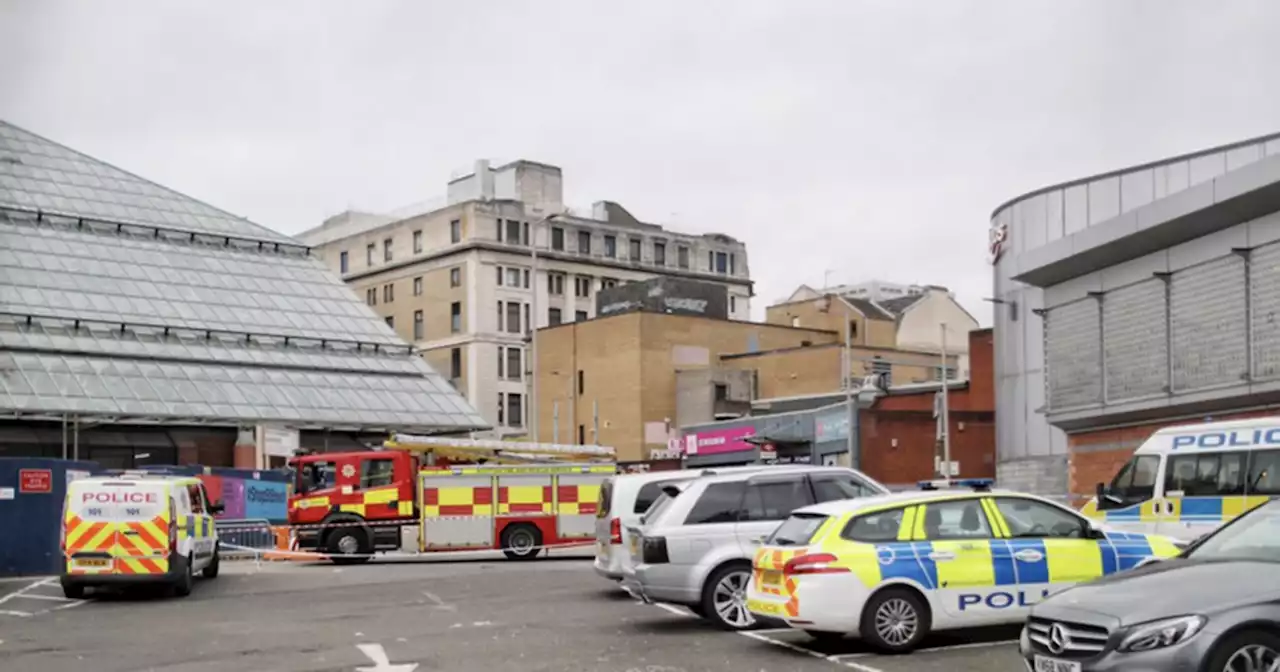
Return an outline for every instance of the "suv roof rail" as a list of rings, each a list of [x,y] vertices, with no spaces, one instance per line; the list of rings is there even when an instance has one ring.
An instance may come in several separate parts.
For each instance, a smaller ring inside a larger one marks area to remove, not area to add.
[[[994,479],[986,478],[970,478],[966,479],[943,479],[919,481],[917,484],[920,489],[928,491],[957,488],[969,488],[975,491],[983,492],[991,490],[994,483]]]

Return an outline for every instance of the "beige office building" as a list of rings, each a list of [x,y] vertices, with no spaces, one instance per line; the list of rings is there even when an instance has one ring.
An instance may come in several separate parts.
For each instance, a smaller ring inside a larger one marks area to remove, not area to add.
[[[596,202],[590,213],[573,211],[564,206],[562,174],[558,167],[522,160],[495,167],[484,161],[448,182],[446,201],[422,214],[392,216],[349,211],[328,219],[322,225],[298,235],[401,335],[422,350],[427,361],[454,384],[501,434],[524,434],[529,416],[528,334],[530,329],[594,318],[596,293],[603,287],[661,276],[684,277],[726,285],[731,319],[749,320],[752,289],[745,244],[724,234],[684,234],[638,220],[616,202]]]

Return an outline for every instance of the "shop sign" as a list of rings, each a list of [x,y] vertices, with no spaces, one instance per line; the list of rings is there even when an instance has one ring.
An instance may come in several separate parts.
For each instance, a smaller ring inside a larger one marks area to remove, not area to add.
[[[744,440],[755,435],[755,428],[751,426],[728,429],[704,431],[688,434],[685,438],[685,455],[692,456],[716,454],[752,450],[756,447]]]

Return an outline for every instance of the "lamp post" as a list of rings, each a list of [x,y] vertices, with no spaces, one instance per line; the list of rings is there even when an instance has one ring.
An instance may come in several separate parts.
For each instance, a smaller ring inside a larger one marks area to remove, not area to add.
[[[530,308],[530,346],[528,355],[530,366],[531,386],[529,407],[530,411],[530,421],[529,425],[532,441],[539,441],[538,372],[537,343],[537,324],[540,318],[538,295],[540,285],[538,275],[539,265],[537,247],[538,231],[546,224],[560,217],[559,213],[553,213],[542,218],[533,225],[531,232],[530,246],[531,250],[531,260],[532,296]]]

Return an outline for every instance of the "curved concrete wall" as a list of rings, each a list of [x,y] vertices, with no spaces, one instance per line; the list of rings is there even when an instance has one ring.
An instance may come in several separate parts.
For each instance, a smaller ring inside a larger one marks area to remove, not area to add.
[[[1043,308],[1043,290],[1012,280],[1021,255],[1089,227],[1105,227],[1123,214],[1269,156],[1280,155],[1280,134],[1267,136],[1040,189],[1008,201],[994,211],[991,218],[992,240],[1002,239],[993,268],[996,399],[997,477],[1002,486],[1058,496],[1066,494],[1066,434],[1048,424],[1041,410],[1045,406],[1044,322],[1034,311]]]

